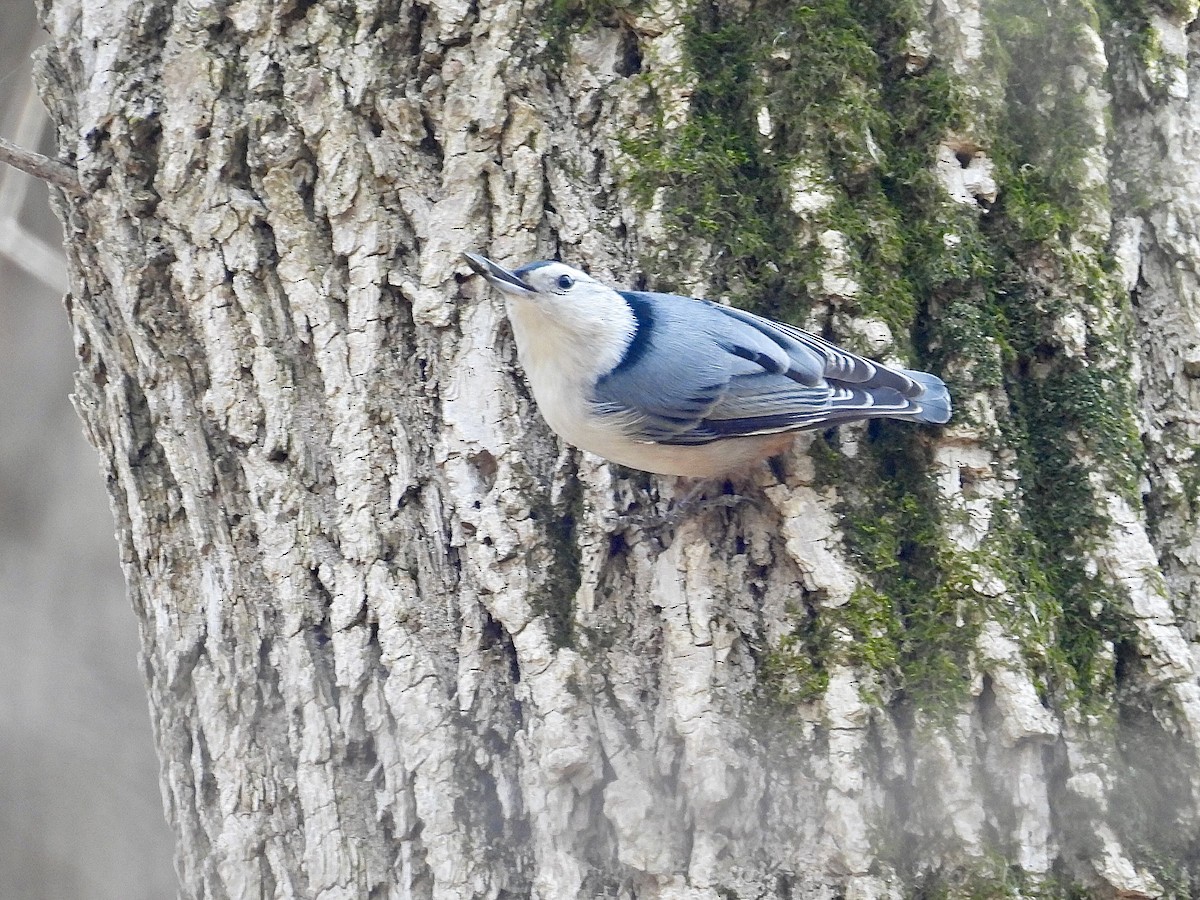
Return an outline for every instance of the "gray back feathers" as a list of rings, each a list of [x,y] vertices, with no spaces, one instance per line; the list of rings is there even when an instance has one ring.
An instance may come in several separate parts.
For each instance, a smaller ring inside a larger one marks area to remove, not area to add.
[[[707,301],[666,294],[639,292],[619,292],[633,310],[638,326],[622,362],[598,381],[593,400],[597,413],[624,418],[629,435],[640,441],[687,445],[703,444],[726,437],[825,427],[854,419],[882,416],[939,424],[949,420],[951,402],[943,381],[927,373],[890,368],[851,353],[801,329]]]

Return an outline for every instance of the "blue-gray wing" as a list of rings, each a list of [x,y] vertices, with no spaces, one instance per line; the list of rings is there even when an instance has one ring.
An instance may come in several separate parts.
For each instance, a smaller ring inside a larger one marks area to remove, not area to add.
[[[942,380],[926,373],[893,369],[857,356],[803,330],[739,310],[705,301],[665,294],[621,292],[633,311],[639,327],[624,360],[598,382],[594,399],[598,413],[615,416],[637,440],[669,444],[704,444],[721,438],[820,427],[873,416],[909,418],[917,421],[941,423],[950,419],[950,400]]]

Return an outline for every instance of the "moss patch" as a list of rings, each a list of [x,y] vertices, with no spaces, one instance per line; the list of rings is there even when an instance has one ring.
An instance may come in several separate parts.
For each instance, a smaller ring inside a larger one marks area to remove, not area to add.
[[[778,646],[764,653],[759,666],[759,688],[766,700],[778,710],[787,712],[799,705],[817,701],[824,695],[829,683],[828,663],[830,659],[828,651],[830,622],[811,605],[790,609],[793,630],[782,638]]]
[[[1087,5],[1050,20],[1032,0],[1011,0],[989,5],[990,63],[999,91],[993,98],[974,96],[938,63],[909,65],[907,35],[925,26],[913,4],[838,0],[808,5],[773,0],[733,15],[712,3],[698,3],[687,21],[685,49],[693,95],[689,119],[677,126],[665,120],[621,146],[636,163],[627,183],[643,203],[659,202],[674,239],[645,262],[661,289],[687,280],[691,237],[713,251],[702,264],[715,291],[746,307],[792,321],[804,319],[828,261],[818,236],[832,228],[845,237],[849,272],[862,289],[835,301],[844,314],[881,318],[918,365],[945,372],[963,422],[973,414],[964,400],[979,393],[991,398],[998,420],[996,447],[1011,453],[1020,482],[1020,498],[996,518],[993,537],[972,555],[946,548],[943,517],[929,475],[929,449],[918,428],[872,424],[855,461],[819,466],[842,493],[849,548],[871,580],[846,608],[813,613],[797,609],[797,629],[763,669],[799,701],[818,689],[835,655],[878,671],[890,697],[907,698],[922,708],[951,710],[967,688],[968,655],[981,621],[1000,616],[1013,628],[1046,692],[1074,701],[1109,697],[1115,680],[1109,647],[1127,637],[1120,593],[1088,568],[1087,557],[1108,528],[1099,494],[1117,489],[1134,503],[1142,456],[1133,421],[1124,298],[1109,271],[1104,250],[1086,228],[1089,211],[1108,199],[1081,185],[1099,137],[1079,92],[1033,60],[1082,58],[1081,35],[1097,22]],[[951,201],[933,174],[938,145],[969,133],[994,163],[1000,199],[987,211]],[[978,590],[980,571],[1001,572],[1020,608],[1001,610]],[[1081,348],[1061,344],[1062,321],[1073,315],[1085,330]],[[792,203],[800,176],[826,196],[823,204]],[[853,638],[839,650],[838,632]]]
[[[832,611],[852,637],[847,646],[850,661],[880,673],[891,697],[902,699],[931,714],[952,714],[970,690],[968,656],[983,618],[980,604],[974,602],[970,573],[956,565],[941,536],[941,521],[928,472],[928,447],[914,430],[893,423],[873,422],[869,429],[869,453],[854,463],[863,467],[856,477],[844,483],[844,526],[849,548],[863,570],[871,574],[872,587],[859,590],[845,608]]]
[[[1008,897],[1014,900],[1090,900],[1094,895],[1093,891],[1064,877],[1056,876],[1035,880],[999,857],[981,864],[977,870],[942,872],[926,876],[924,885],[911,896],[916,900],[1003,900]]]

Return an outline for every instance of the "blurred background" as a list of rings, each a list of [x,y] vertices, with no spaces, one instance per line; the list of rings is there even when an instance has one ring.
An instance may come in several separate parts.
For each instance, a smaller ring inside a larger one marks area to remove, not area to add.
[[[137,662],[137,629],[118,566],[114,530],[95,452],[86,442],[70,400],[74,363],[71,336],[61,298],[66,287],[59,225],[48,207],[46,186],[0,164],[0,897],[27,900],[158,900],[177,896],[172,837],[163,816],[147,703]],[[0,0],[0,136],[52,155],[44,113],[30,82],[30,53],[42,41],[32,0]]]

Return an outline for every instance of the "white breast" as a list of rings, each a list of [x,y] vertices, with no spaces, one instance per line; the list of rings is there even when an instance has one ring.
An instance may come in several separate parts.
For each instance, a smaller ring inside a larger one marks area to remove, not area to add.
[[[631,322],[626,323],[615,318],[611,311],[579,307],[569,319],[562,316],[563,309],[547,305],[555,301],[509,297],[507,305],[520,359],[540,410],[553,429],[568,440],[585,428],[591,417],[590,393],[595,382],[619,363],[632,335],[631,314],[623,307]]]

